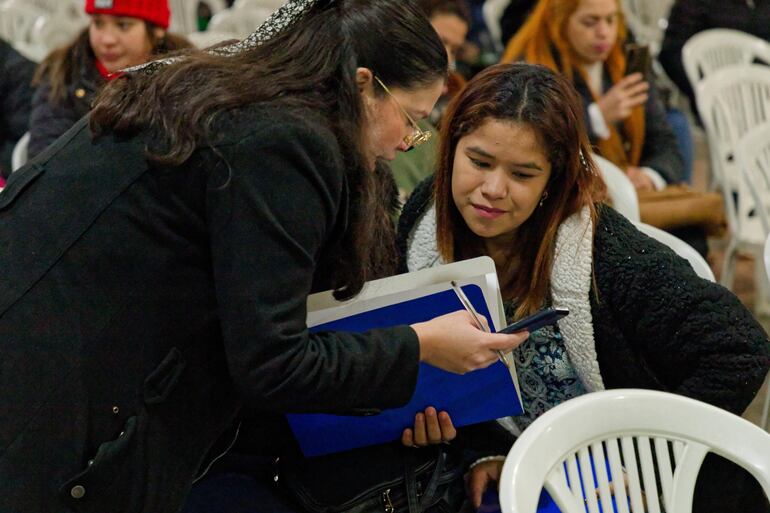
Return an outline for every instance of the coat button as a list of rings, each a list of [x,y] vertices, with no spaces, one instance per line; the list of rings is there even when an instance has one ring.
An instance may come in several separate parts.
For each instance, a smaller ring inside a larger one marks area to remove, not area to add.
[[[84,497],[85,495],[85,489],[82,485],[77,485],[72,488],[70,493],[72,498],[76,499],[80,499]]]
[[[75,91],[75,96],[78,98],[83,98],[86,96],[86,92],[85,89],[81,88],[77,88]]]
[[[112,409],[113,414],[117,415],[119,412],[120,411],[118,406],[113,406]]]

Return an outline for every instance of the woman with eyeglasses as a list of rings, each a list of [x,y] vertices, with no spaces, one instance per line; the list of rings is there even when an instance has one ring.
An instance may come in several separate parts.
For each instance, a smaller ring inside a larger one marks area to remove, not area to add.
[[[0,265],[4,271],[0,297],[0,511],[48,512],[177,512],[195,479],[201,478],[218,452],[215,443],[239,414],[251,418],[251,451],[266,463],[293,441],[284,423],[284,412],[319,411],[353,413],[403,405],[413,392],[420,360],[456,373],[493,364],[497,350],[510,350],[525,337],[481,333],[463,311],[422,323],[359,334],[335,332],[310,334],[306,326],[306,299],[311,292],[334,288],[338,298],[353,298],[367,280],[392,271],[396,253],[385,200],[393,183],[378,164],[415,143],[412,122],[428,114],[440,93],[447,71],[446,51],[426,20],[410,3],[399,0],[290,0],[248,39],[238,45],[153,64],[110,82],[97,100],[93,112],[10,180],[0,199]]]

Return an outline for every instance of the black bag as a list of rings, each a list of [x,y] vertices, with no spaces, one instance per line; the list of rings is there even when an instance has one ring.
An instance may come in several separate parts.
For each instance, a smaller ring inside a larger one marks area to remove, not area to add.
[[[393,443],[349,451],[342,453],[312,458],[298,456],[280,458],[276,463],[275,479],[280,487],[306,511],[313,513],[434,513],[459,513],[469,508],[462,476],[466,467],[460,454],[448,444],[417,449]]]

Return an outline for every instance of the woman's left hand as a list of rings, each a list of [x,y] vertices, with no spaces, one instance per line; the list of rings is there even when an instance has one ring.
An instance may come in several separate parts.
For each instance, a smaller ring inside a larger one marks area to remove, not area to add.
[[[447,412],[438,412],[432,407],[427,407],[424,412],[420,412],[415,415],[415,420],[414,429],[406,428],[402,435],[402,444],[409,447],[423,447],[429,445],[449,442],[455,438],[457,433]]]
[[[483,494],[490,486],[499,482],[500,477],[503,465],[503,461],[498,461],[485,461],[474,466],[465,476],[467,494],[475,508],[479,508],[481,504]]]

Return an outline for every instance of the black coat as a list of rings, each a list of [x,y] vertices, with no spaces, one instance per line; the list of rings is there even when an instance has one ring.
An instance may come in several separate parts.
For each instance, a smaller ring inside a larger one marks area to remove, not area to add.
[[[676,138],[667,120],[664,106],[655,85],[650,81],[649,97],[645,105],[645,127],[644,142],[639,164],[640,167],[650,167],[659,173],[668,184],[681,182],[684,172],[684,162],[676,144]],[[597,144],[598,138],[592,129],[588,112],[588,107],[594,100],[592,93],[580,74],[574,73],[575,81],[574,85],[583,101],[585,122],[592,144]],[[605,70],[603,74],[603,86],[605,91],[613,86],[609,75]]]
[[[30,126],[30,140],[28,148],[28,154],[30,158],[36,156],[68,130],[80,119],[90,111],[94,100],[98,92],[105,82],[99,73],[92,57],[84,57],[82,61],[75,64],[67,87],[65,99],[55,102],[50,98],[51,88],[50,81],[46,78],[40,83],[32,99],[32,108],[29,122]]]
[[[687,261],[675,255],[669,248],[638,231],[631,223],[609,207],[602,206],[593,241],[593,283],[589,295],[595,348],[601,377],[606,388],[638,388],[668,391],[701,400],[740,415],[754,398],[770,368],[770,341],[760,325],[732,293],[720,285],[703,280],[695,274]],[[693,512],[702,513],[719,513],[728,511],[757,512],[770,511],[761,489],[749,474],[719,458],[709,457],[699,476]],[[431,204],[432,179],[428,179],[416,189],[403,209],[399,224],[399,252],[405,256],[410,234],[421,215]]]
[[[682,92],[690,98],[692,108],[695,109],[694,94],[683,66],[681,54],[682,48],[689,38],[704,30],[716,28],[726,28],[739,30],[770,41],[770,2],[766,0],[677,0],[672,7],[661,51],[658,57],[667,74]]]
[[[259,418],[266,429],[274,415],[289,411],[355,412],[359,408],[397,407],[408,401],[416,383],[419,347],[414,330],[405,326],[359,334],[329,332],[310,335],[306,328],[306,295],[325,281],[316,273],[345,228],[346,186],[339,148],[330,130],[312,113],[274,107],[251,107],[223,117],[214,128],[219,137],[212,147],[199,150],[180,168],[159,168],[143,158],[143,149],[151,137],[147,132],[128,139],[107,135],[92,142],[86,118],[14,176],[0,198],[0,256],[0,390],[0,511],[5,513],[120,512],[170,513],[178,510],[210,446],[241,409]]]
[[[31,83],[35,68],[35,64],[24,57],[4,41],[0,39],[0,173],[6,178],[11,172],[11,155],[16,143],[28,129],[33,91]]]

